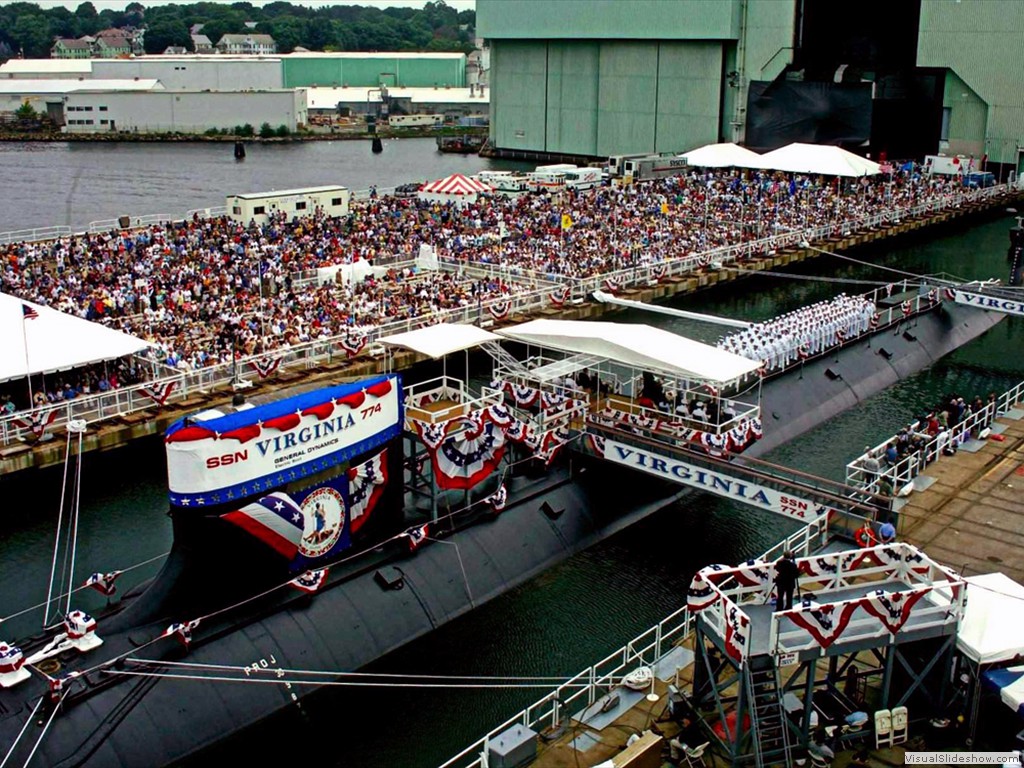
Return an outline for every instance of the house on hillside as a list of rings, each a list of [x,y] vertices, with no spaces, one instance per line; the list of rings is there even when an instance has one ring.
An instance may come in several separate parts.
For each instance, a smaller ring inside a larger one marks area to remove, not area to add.
[[[88,41],[81,39],[74,39],[58,38],[51,49],[51,58],[70,59],[92,58],[92,46]]]
[[[217,50],[210,39],[205,34],[197,33],[193,33],[191,36],[194,51],[198,54],[212,54],[217,53]]]
[[[224,54],[242,54],[267,55],[276,53],[276,43],[272,36],[264,34],[224,34],[215,46],[218,52]]]
[[[131,43],[123,36],[118,37],[112,36],[98,36],[93,48],[96,58],[114,58],[131,55],[133,51]]]

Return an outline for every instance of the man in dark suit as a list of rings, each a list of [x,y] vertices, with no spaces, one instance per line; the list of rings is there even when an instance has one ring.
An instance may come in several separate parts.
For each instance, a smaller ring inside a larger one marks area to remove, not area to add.
[[[777,589],[777,599],[776,610],[790,610],[793,605],[793,593],[796,586],[799,571],[792,552],[787,550],[776,564],[775,569],[776,573],[775,582]]]

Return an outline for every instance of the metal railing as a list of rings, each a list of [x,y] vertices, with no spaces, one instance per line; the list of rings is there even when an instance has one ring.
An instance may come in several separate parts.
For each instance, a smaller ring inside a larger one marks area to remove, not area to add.
[[[518,724],[536,730],[556,728],[562,720],[593,704],[610,690],[618,686],[625,675],[639,666],[653,666],[687,638],[693,631],[695,616],[685,606],[671,614],[595,664],[582,671],[530,705],[442,764],[439,768],[484,768],[488,744],[509,728]],[[826,543],[829,527],[828,520],[822,519],[809,524],[769,549],[759,559],[777,558],[776,553],[791,549],[798,556],[807,556]]]
[[[928,436],[920,422],[916,421],[909,424],[906,429],[914,436],[927,439],[922,447],[891,465],[885,463],[884,453],[888,445],[897,441],[898,436],[894,435],[855,459],[846,465],[846,481],[848,485],[877,492],[886,483],[894,494],[912,481],[929,465],[938,459],[949,445],[960,445],[971,436],[990,426],[994,419],[1012,409],[1024,396],[1024,380],[985,405],[981,410],[968,414],[965,418],[934,436]],[[865,463],[870,458],[878,462],[879,466],[877,470],[865,468]]]
[[[810,229],[791,230],[759,240],[714,248],[699,254],[692,253],[660,262],[643,264],[606,274],[577,279],[557,278],[564,284],[571,285],[573,298],[587,296],[610,279],[625,285],[645,285],[667,276],[676,276],[718,263],[725,264],[747,257],[769,253],[780,248],[826,239],[836,229],[831,225],[821,225]],[[173,376],[146,382],[136,387],[118,391],[114,406],[103,404],[108,393],[82,398],[55,406],[49,405],[0,418],[0,441],[5,444],[30,434],[32,429],[19,424],[46,416],[55,407],[88,421],[123,415],[153,405],[151,398],[134,394],[144,388],[158,388],[166,385]],[[471,306],[437,312],[366,328],[353,328],[353,332],[365,333],[371,342],[380,336],[409,330],[438,322],[473,322],[490,321],[485,311],[492,306],[516,314],[548,307],[551,287],[549,283],[523,293],[514,293]],[[899,221],[901,217],[920,215],[1004,194],[1010,189],[1006,184],[946,196],[912,208],[895,209],[851,222],[845,229],[879,226],[888,221]],[[240,368],[255,360],[282,357],[281,369],[299,361],[307,367],[323,362],[332,362],[343,350],[341,342],[353,334],[344,334],[326,339],[307,342],[282,352],[278,350],[258,354],[239,360]],[[196,373],[203,382],[203,391],[232,382],[234,366],[229,363],[203,369]],[[148,226],[182,219],[166,213],[132,217],[132,226]],[[119,218],[92,222],[89,231],[96,232],[121,227]],[[170,401],[183,399],[196,390],[183,382]],[[369,189],[355,192],[356,197],[369,196]],[[193,371],[183,375],[184,382],[192,381]],[[64,237],[66,228],[50,228]],[[887,309],[889,323],[897,309]],[[388,194],[388,189],[380,188],[378,194]],[[0,234],[1,240],[10,233]]]

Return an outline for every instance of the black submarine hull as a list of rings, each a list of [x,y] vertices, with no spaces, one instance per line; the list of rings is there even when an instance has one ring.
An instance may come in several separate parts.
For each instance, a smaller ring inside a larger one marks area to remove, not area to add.
[[[434,545],[391,563],[404,584],[402,589],[383,589],[374,566],[313,596],[291,596],[274,604],[224,615],[203,625],[203,638],[184,655],[170,639],[139,652],[138,657],[267,669],[355,670],[489,600],[693,491],[650,480],[625,492],[623,479],[631,470],[602,465],[599,472],[582,462],[573,473],[562,468],[539,480],[517,478],[509,488],[510,506],[499,517],[455,533],[449,540],[459,546]],[[317,687],[293,680],[290,687],[274,684],[219,683],[125,675],[142,669],[128,660],[113,671],[94,672],[66,700],[41,742],[32,765],[69,766],[160,766],[178,762],[297,702]],[[792,372],[764,382],[762,405],[765,437],[748,452],[756,454],[772,449],[926,367],[994,326],[1003,316],[947,303],[942,307],[805,364],[800,373]],[[0,694],[0,744],[12,744],[45,686],[35,680]],[[127,652],[159,633],[161,626],[127,628],[105,635],[102,623],[99,632],[107,645],[105,656]],[[12,757],[18,765],[26,758],[40,731],[31,727]],[[159,672],[191,674],[195,671],[164,666]],[[252,674],[270,680],[269,671]]]

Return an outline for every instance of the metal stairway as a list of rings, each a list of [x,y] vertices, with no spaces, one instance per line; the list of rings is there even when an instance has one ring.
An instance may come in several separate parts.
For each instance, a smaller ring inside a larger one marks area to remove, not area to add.
[[[788,730],[787,717],[784,705],[784,693],[778,677],[778,670],[769,656],[751,658],[745,668],[745,676],[749,705],[750,723],[756,768],[772,765],[783,765],[789,768],[793,765]]]
[[[523,375],[529,375],[529,369],[497,342],[491,342],[482,343],[481,348],[490,355],[497,365],[497,366],[509,371]]]

